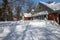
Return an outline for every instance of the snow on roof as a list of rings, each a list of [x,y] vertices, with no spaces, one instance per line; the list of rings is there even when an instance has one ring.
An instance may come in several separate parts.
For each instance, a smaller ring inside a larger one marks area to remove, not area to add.
[[[30,13],[24,13],[24,17],[31,17],[33,15]]]
[[[49,13],[47,11],[44,11],[37,13],[31,16],[33,16],[43,15],[47,15]]]
[[[53,10],[55,11],[56,10],[60,10],[60,3],[58,3],[54,2],[49,4],[44,2],[39,2],[47,6]]]

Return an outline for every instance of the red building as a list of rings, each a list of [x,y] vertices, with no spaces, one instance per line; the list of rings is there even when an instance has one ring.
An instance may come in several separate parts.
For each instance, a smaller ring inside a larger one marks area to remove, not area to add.
[[[32,20],[32,16],[31,13],[24,13],[23,20]]]
[[[59,20],[58,21],[59,18],[57,14],[58,13],[52,13],[48,14],[48,20],[52,20],[58,22]]]

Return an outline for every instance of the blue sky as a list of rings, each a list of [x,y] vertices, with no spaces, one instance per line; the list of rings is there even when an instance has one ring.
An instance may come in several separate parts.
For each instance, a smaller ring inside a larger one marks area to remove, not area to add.
[[[39,1],[48,2],[49,1],[60,2],[60,0],[34,0],[37,4]],[[0,4],[1,2],[3,0],[0,0]]]
[[[52,1],[56,2],[60,2],[60,0],[34,0],[34,1],[36,4],[41,1],[45,2]],[[0,5],[2,1],[3,0],[0,0]]]
[[[41,1],[45,2],[50,1],[60,2],[60,0],[34,0],[38,2]],[[0,1],[1,3],[1,0]]]
[[[46,2],[50,1],[57,2],[59,2],[60,4],[60,0],[34,0],[36,4],[37,3],[41,1]]]
[[[56,2],[60,2],[60,0],[35,0],[35,2],[43,1],[44,2],[52,1]]]

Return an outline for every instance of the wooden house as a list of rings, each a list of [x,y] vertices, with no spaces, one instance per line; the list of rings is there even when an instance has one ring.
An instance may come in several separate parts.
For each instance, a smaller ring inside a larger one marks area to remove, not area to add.
[[[58,4],[55,3],[52,3],[52,5],[49,4],[44,2],[41,2],[36,6],[36,8],[35,8],[35,12],[48,11],[48,15],[47,15],[47,18],[48,20],[52,20],[55,21],[60,24],[60,10]],[[54,4],[55,4],[55,5]],[[60,4],[59,5],[60,5]],[[56,6],[57,6],[57,7]],[[56,9],[55,9],[56,8]]]
[[[32,14],[30,13],[24,13],[23,20],[32,20]]]
[[[38,19],[43,20],[47,17],[48,13],[47,11],[43,11],[41,12],[35,13],[33,16],[32,14],[33,18],[34,19]]]
[[[49,14],[48,15],[48,20],[52,20],[57,22],[58,20],[57,21],[58,16],[57,13],[51,13]]]

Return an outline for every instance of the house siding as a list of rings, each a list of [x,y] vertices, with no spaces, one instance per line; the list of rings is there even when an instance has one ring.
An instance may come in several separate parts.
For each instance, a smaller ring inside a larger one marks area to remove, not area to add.
[[[59,17],[57,13],[50,13],[48,16],[48,20],[52,20],[58,22],[56,23],[60,23],[60,21]]]

